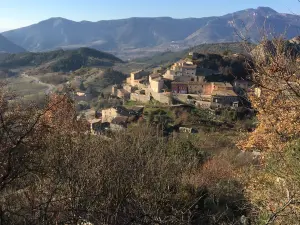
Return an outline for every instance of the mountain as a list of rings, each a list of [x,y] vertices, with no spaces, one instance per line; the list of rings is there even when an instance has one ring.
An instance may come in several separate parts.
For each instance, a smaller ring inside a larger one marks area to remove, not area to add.
[[[2,35],[0,33],[0,53],[14,53],[25,52],[26,50],[18,46],[10,41]]]
[[[263,34],[269,37],[277,36],[285,33],[287,39],[291,38],[299,34],[300,24],[300,16],[296,15],[286,14],[279,13],[272,9],[267,7],[259,7],[256,9],[248,9],[229,14],[210,20],[206,25],[187,37],[184,41],[187,44],[192,45],[215,42],[231,42],[238,41],[244,38],[248,41],[255,42],[255,43],[260,41]]]
[[[91,47],[107,51],[111,50],[137,48],[154,46],[168,42],[175,41],[183,39],[207,23],[212,18],[190,19],[174,19],[166,17],[159,18],[134,18],[93,22],[84,21],[80,22],[76,22],[61,18],[54,18],[26,27],[2,33],[4,36],[15,43],[18,43],[25,48],[31,51],[43,51],[62,47],[66,48]]]
[[[47,52],[39,53],[33,53],[29,52],[16,54],[7,54],[0,57],[0,68],[15,68],[27,66],[34,66],[47,71],[55,71],[53,72],[61,71],[66,72],[79,69],[82,67],[110,67],[117,63],[122,63],[123,61],[115,56],[108,53],[98,51],[94,49],[84,48],[80,48],[75,50],[59,50]]]
[[[248,9],[217,17],[178,19],[174,19],[169,17],[147,18],[133,18],[93,22],[85,21],[77,22],[61,18],[52,18],[30,26],[2,33],[6,38],[15,43],[30,51],[40,51],[51,50],[59,48],[70,49],[81,47],[88,47],[106,51],[126,53],[136,49],[141,51],[136,51],[136,55],[142,54],[147,51],[152,52],[161,52],[169,49],[174,50],[186,48],[204,43],[236,42],[241,40],[240,36],[246,36],[248,41],[257,42],[261,37],[261,28],[265,27],[268,34],[283,34],[287,28],[286,37],[291,38],[297,35],[300,29],[300,16],[290,14],[280,13],[268,7],[259,7],[256,9]]]

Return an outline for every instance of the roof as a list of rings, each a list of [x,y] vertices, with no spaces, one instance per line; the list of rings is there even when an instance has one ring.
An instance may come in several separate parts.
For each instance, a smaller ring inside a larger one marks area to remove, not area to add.
[[[183,68],[190,69],[196,69],[197,67],[197,65],[191,65],[185,64],[181,67]]]
[[[162,76],[159,74],[152,74],[150,75],[149,75],[152,79]]]
[[[138,112],[143,110],[144,108],[144,106],[134,106],[130,108],[132,110]]]
[[[111,122],[112,124],[125,125],[126,125],[128,121],[128,117],[124,116],[118,116],[114,118]]]
[[[162,80],[162,78],[161,77],[157,77],[157,78],[152,79],[152,81],[157,81],[157,82]]]
[[[230,97],[235,97],[238,95],[232,90],[214,90],[211,95],[213,96],[217,96]]]

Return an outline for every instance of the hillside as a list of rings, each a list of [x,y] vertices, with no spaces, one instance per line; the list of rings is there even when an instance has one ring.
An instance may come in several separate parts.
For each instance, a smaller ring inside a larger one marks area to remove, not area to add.
[[[277,12],[270,8],[264,7],[260,7],[256,9],[248,9],[217,17],[179,19],[175,19],[167,17],[151,18],[134,18],[93,22],[85,21],[77,22],[61,18],[52,18],[30,26],[10,31],[4,32],[3,35],[14,43],[18,43],[24,48],[30,51],[42,51],[60,48],[68,49],[82,47],[90,47],[101,50],[116,52],[130,52],[135,49],[143,50],[134,54],[144,54],[143,51],[153,52],[153,48],[161,52],[181,48],[181,49],[205,43],[228,42],[240,41],[240,37],[236,34],[241,32],[249,41],[256,42],[261,39],[260,28],[267,27],[266,33],[274,35],[283,34],[287,28],[286,37],[291,38],[297,35],[300,27],[300,16]],[[247,32],[244,31],[247,26]]]
[[[117,63],[122,63],[122,60],[110,54],[87,48],[82,48],[75,50],[58,50],[49,52],[39,53],[29,53],[11,54],[3,55],[0,59],[0,68],[13,68],[33,66],[38,67],[45,70],[55,72],[60,71],[67,72],[72,70],[76,70],[82,67],[87,67],[91,66],[98,67],[110,67]]]
[[[17,45],[13,43],[6,38],[2,35],[0,33],[0,53],[14,53],[25,52],[26,50],[24,48],[20,47]]]
[[[179,60],[183,58],[187,57],[189,52],[197,52],[203,54],[215,54],[220,55],[229,54],[229,55],[237,53],[238,54],[244,54],[246,53],[244,44],[239,42],[233,42],[231,43],[222,43],[202,44],[185,50],[177,51],[169,51],[157,54],[153,56],[149,57],[144,57],[133,60],[128,63],[117,66],[117,69],[121,70],[127,73],[133,71],[140,69],[149,69],[160,66],[166,66]],[[255,45],[249,43],[248,47],[252,49]]]
[[[261,40],[262,30],[264,28],[265,35],[269,35],[270,38],[285,33],[286,29],[286,38],[290,39],[298,34],[300,25],[299,16],[290,14],[279,13],[268,7],[259,7],[256,9],[248,9],[228,14],[211,20],[204,26],[189,36],[184,41],[186,44],[193,45],[201,43],[211,43],[212,41],[219,42],[230,42],[240,40],[242,35],[249,41],[256,43]]]

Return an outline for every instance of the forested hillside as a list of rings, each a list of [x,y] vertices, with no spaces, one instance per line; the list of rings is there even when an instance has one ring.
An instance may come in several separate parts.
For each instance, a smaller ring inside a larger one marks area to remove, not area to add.
[[[67,72],[79,69],[82,67],[94,66],[97,67],[110,67],[117,63],[122,63],[122,60],[108,53],[101,52],[93,49],[85,48],[81,48],[76,50],[58,50],[49,52],[37,53],[33,53],[29,52],[16,54],[8,54],[1,57],[0,62],[0,68],[15,68],[22,67],[39,66],[47,70],[51,71],[56,72],[60,71]]]

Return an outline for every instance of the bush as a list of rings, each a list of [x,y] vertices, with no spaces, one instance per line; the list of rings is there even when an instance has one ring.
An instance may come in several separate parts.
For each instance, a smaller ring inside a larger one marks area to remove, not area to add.
[[[236,183],[232,174],[227,172],[231,167],[223,161],[216,166],[205,169],[206,154],[192,142],[182,139],[173,140],[167,137],[163,137],[160,132],[150,126],[137,126],[124,132],[113,133],[108,137],[89,135],[89,125],[83,120],[77,120],[77,115],[72,101],[66,96],[53,96],[45,108],[41,110],[30,109],[30,111],[16,107],[7,108],[5,102],[0,102],[1,109],[6,111],[3,118],[0,122],[0,131],[2,135],[0,147],[0,163],[1,167],[0,192],[1,215],[0,222],[6,224],[77,224],[85,220],[95,224],[192,224],[221,224],[237,222],[244,211],[237,209],[236,205],[245,206],[246,201],[240,198],[236,199],[234,194],[227,197],[229,192],[236,193]],[[189,178],[203,176],[209,174],[213,183],[193,182]],[[216,192],[211,187],[219,183],[221,188],[226,180],[226,188]],[[211,199],[218,202],[214,207],[214,211],[207,203]],[[208,173],[214,169],[218,169],[217,173]],[[223,197],[222,190],[226,190],[225,197]],[[221,164],[229,169],[221,169]],[[167,115],[166,111],[157,113]]]

